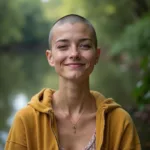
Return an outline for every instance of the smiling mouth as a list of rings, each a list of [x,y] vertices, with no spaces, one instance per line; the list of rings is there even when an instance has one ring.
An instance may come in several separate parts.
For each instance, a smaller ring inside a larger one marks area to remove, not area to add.
[[[78,68],[84,66],[86,64],[80,63],[67,63],[69,64],[65,64],[65,66],[68,66],[72,68]]]

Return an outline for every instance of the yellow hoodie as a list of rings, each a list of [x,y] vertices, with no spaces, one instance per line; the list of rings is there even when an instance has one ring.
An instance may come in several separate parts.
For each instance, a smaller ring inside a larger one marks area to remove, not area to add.
[[[55,91],[48,89],[43,89],[42,91],[33,97],[26,107],[20,110],[16,115],[12,126],[9,133],[7,141],[5,146],[5,150],[58,150],[58,135],[57,131],[56,122],[53,110],[51,105],[52,95]],[[96,101],[97,108],[96,119],[96,150],[141,150],[140,143],[135,127],[130,116],[126,111],[121,108],[121,106],[116,103],[111,99],[107,99],[99,93],[91,90],[91,94],[95,97]]]

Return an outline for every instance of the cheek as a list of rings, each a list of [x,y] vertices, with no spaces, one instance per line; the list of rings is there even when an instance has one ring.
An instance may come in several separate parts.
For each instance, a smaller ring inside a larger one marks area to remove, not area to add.
[[[87,57],[85,57],[90,64],[91,65],[95,64],[96,60],[96,58],[95,53],[92,53],[84,55]]]
[[[66,57],[65,56],[58,53],[56,56],[55,54],[53,58],[54,58],[55,67],[57,65],[59,65],[64,61]]]

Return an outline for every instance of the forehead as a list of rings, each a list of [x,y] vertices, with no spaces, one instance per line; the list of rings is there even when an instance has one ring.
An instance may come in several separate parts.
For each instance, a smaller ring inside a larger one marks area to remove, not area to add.
[[[92,31],[88,24],[77,22],[79,23],[71,23],[57,24],[53,27],[52,32],[51,38],[52,42],[57,40],[61,38],[70,39],[81,38],[85,37],[83,38],[91,38],[92,41],[93,35]]]

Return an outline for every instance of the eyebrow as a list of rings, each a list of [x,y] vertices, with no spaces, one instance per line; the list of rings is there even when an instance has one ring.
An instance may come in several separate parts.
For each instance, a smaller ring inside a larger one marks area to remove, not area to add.
[[[88,38],[83,38],[79,40],[80,42],[85,41],[91,41],[92,43],[92,39]]]
[[[78,40],[80,41],[78,42],[86,41],[87,41],[87,40],[92,42],[92,39],[88,38],[83,38]],[[57,43],[58,42],[69,42],[69,40],[67,39],[59,39],[55,42]]]
[[[57,42],[55,43],[60,42],[68,42],[70,40],[66,39],[59,39],[55,41]]]

